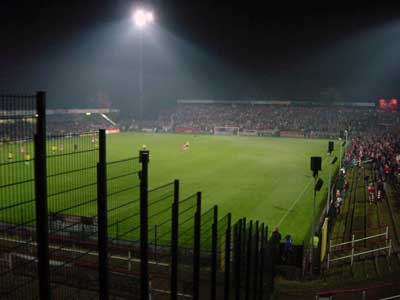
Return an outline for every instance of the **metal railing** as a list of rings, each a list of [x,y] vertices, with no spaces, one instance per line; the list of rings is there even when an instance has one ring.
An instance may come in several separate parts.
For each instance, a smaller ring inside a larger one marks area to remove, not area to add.
[[[354,257],[360,256],[366,254],[382,251],[387,251],[387,255],[390,256],[391,254],[392,242],[389,238],[389,227],[386,225],[385,232],[378,234],[358,239],[355,239],[355,233],[352,234],[352,239],[353,240],[337,244],[332,244],[332,239],[329,244],[329,249],[327,257],[327,269],[328,271],[332,262],[351,258],[350,259],[352,266],[354,261]],[[380,247],[373,249],[355,253],[355,243],[361,242],[372,239],[382,237],[381,236],[385,237],[385,247]],[[351,249],[350,247],[351,253],[347,255],[334,258],[331,258],[332,252],[334,251],[333,249],[344,246],[351,244]]]

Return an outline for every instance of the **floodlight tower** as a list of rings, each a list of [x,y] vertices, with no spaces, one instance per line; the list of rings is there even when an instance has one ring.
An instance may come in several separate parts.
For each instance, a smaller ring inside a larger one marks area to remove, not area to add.
[[[142,123],[143,119],[143,33],[146,28],[147,27],[154,23],[154,15],[152,11],[144,8],[137,8],[132,15],[132,19],[135,25],[139,30],[139,119]]]

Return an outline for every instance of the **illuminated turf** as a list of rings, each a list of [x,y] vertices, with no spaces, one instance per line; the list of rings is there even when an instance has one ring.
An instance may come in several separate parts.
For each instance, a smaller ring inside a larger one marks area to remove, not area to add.
[[[178,178],[181,182],[183,196],[198,191],[203,191],[203,204],[206,209],[218,204],[221,215],[231,211],[234,219],[244,217],[266,222],[270,228],[278,224],[283,234],[290,233],[294,238],[295,242],[300,243],[306,234],[310,231],[313,201],[312,194],[313,181],[310,169],[310,156],[323,156],[322,176],[324,183],[323,189],[319,193],[319,211],[325,202],[320,199],[326,199],[328,184],[328,164],[329,158],[326,153],[327,145],[327,140],[311,140],[287,138],[267,138],[227,136],[205,136],[158,134],[140,134],[128,133],[108,136],[108,156],[111,161],[129,156],[135,155],[142,144],[146,145],[151,152],[150,173],[150,185],[153,187]],[[184,152],[181,147],[188,140],[190,144],[189,151]],[[339,154],[337,142],[335,155]]]
[[[315,140],[280,138],[221,136],[204,136],[161,134],[124,133],[107,136],[107,150],[108,162],[138,156],[139,149],[145,144],[150,151],[149,177],[151,189],[179,178],[181,185],[181,199],[198,191],[203,192],[203,212],[217,203],[220,217],[231,211],[234,220],[243,217],[264,222],[271,228],[279,224],[282,234],[291,234],[295,243],[302,243],[304,237],[310,233],[313,201],[312,194],[313,180],[310,169],[310,156],[323,156],[323,171],[321,175],[324,180],[323,189],[318,194],[318,210],[320,211],[326,200],[328,184],[328,171],[327,140]],[[48,181],[49,191],[49,211],[57,211],[96,198],[96,185],[81,189],[74,190],[70,188],[96,182],[95,167],[87,171],[64,177],[62,181],[54,177]],[[28,221],[34,217],[34,201],[8,209],[3,209],[33,198],[33,183],[27,183],[3,188],[0,197],[0,221]],[[89,155],[83,153],[78,155],[48,158],[48,174],[54,174],[84,167],[90,157],[90,165],[95,166],[97,156],[93,153]],[[20,163],[14,173],[5,173],[4,164],[0,171],[2,185],[33,178],[33,160],[29,163]],[[138,190],[117,195],[109,199],[109,209],[138,198]],[[138,211],[138,204],[126,208],[113,211],[109,216],[109,224],[124,219]],[[66,214],[96,215],[96,201],[65,211]],[[109,182],[109,192],[116,188],[124,188],[138,183],[137,176],[116,184]],[[124,232],[136,226],[138,217],[135,221],[120,222],[118,232]],[[74,139],[63,141],[64,152],[72,151],[73,144],[77,143]],[[2,163],[9,163],[4,145],[1,154]],[[58,149],[56,153],[52,153],[52,144],[48,143],[48,157],[62,153]],[[83,143],[82,138],[78,138],[79,150],[83,149],[88,137]],[[181,148],[185,142],[190,142],[189,150],[185,151]],[[18,147],[14,149],[15,155],[14,160],[19,159]],[[113,227],[110,231],[112,237],[115,233],[117,228]],[[57,192],[62,190],[71,190],[66,194]],[[27,151],[32,152],[31,145],[27,145]],[[339,154],[337,142],[335,155]],[[125,238],[136,238],[129,234]],[[113,175],[110,168],[109,176]],[[125,168],[130,169],[126,163]]]

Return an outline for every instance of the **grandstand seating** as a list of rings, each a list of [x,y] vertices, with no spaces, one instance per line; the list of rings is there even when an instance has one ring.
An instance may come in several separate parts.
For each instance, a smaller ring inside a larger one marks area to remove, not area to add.
[[[99,114],[59,114],[55,115],[49,115],[47,120],[48,134],[51,135],[56,135],[75,134],[85,132],[95,131],[101,128],[104,129],[110,129],[114,127],[112,124],[105,119]]]
[[[261,104],[243,103],[238,104],[230,103],[190,103],[178,103],[174,110],[161,111],[157,120],[148,120],[141,123],[131,119],[122,120],[121,124],[122,130],[138,130],[143,127],[155,131],[164,131],[187,132],[191,130],[198,133],[213,133],[214,127],[238,127],[241,131],[252,130],[264,131],[268,130],[301,131],[308,137],[328,136],[337,134],[341,131],[349,129],[353,131],[365,131],[388,125],[399,124],[398,113],[378,112],[375,107],[351,106],[320,106],[296,103],[296,105],[280,104]]]
[[[370,169],[366,168],[361,169],[355,168],[350,171],[349,178],[351,182],[351,186],[349,194],[345,197],[344,204],[332,231],[332,242],[343,242],[351,240],[351,235],[354,233],[357,239],[378,234],[385,231],[385,227],[389,226],[389,237],[392,241],[393,249],[394,250],[391,256],[387,256],[387,251],[366,254],[356,260],[351,268],[349,259],[332,265],[329,271],[325,269],[325,275],[330,276],[344,278],[366,279],[384,277],[391,273],[400,271],[399,241],[397,233],[398,225],[392,221],[393,212],[391,208],[391,202],[395,200],[389,192],[388,199],[380,203],[369,204],[366,183],[364,179],[367,174],[373,175]],[[356,245],[356,252],[368,251],[379,247],[386,244],[384,239],[380,238],[363,241],[361,244]],[[349,247],[343,247],[341,255],[349,254]]]

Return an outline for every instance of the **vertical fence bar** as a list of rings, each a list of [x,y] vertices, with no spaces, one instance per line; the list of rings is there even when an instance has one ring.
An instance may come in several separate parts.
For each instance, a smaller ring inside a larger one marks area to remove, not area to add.
[[[116,243],[118,246],[119,242],[119,221],[117,218],[116,223]]]
[[[131,251],[128,251],[128,271],[131,272],[132,270],[132,262],[131,257],[132,259]]]
[[[149,284],[148,261],[148,174],[149,152],[148,150],[141,150],[139,154],[139,159],[142,166],[140,173],[140,259],[141,257],[140,266],[140,275],[141,297],[142,300],[149,300]]]
[[[227,218],[227,226],[225,240],[225,264],[224,262],[225,267],[225,271],[224,290],[224,300],[228,300],[230,297],[230,274],[231,264],[230,260],[231,252],[231,213],[228,213]]]
[[[263,222],[261,225],[261,236],[260,255],[260,263],[259,270],[260,274],[259,279],[259,289],[258,287],[259,293],[259,300],[263,300],[264,279],[264,271],[265,251],[265,242],[266,238],[265,233],[265,226]]]
[[[247,225],[247,221],[245,217],[244,216],[242,223],[242,228],[241,243],[242,241],[241,250],[241,254],[243,258],[241,261],[242,265],[241,266],[241,272],[245,272],[246,268],[246,240],[247,232],[246,234]]]
[[[387,247],[388,243],[389,235],[388,237],[389,232],[389,228],[390,227],[386,226],[385,235],[385,243]]]
[[[156,263],[157,261],[157,247],[158,249],[157,245],[158,231],[157,233],[158,229],[158,227],[156,223],[154,226],[154,246],[153,244],[154,250],[154,259]]]
[[[199,300],[199,296],[200,266],[200,256],[201,222],[201,192],[197,192],[197,206],[195,214],[194,238],[193,255],[193,300]]]
[[[97,202],[98,226],[98,248],[99,254],[98,258],[99,264],[99,299],[104,300],[109,300],[109,284],[108,251],[108,240],[107,209],[107,187],[106,164],[106,134],[104,129],[99,129],[99,161],[97,165],[97,193],[98,197]]]
[[[250,300],[251,295],[250,286],[251,274],[251,270],[252,248],[252,230],[253,222],[251,219],[249,226],[248,234],[247,247],[246,272],[245,281],[246,279],[245,286],[245,298],[246,300]]]
[[[241,218],[238,223],[235,224],[235,251],[234,255],[235,265],[235,298],[236,300],[240,300],[241,296],[240,294],[241,292],[241,258],[242,240],[241,242],[242,234],[242,227],[243,221]]]
[[[352,234],[352,239],[351,248],[352,246],[351,255],[351,265],[353,265],[354,257],[354,242],[355,236],[356,235]]]
[[[37,114],[36,133],[34,141],[35,153],[34,167],[35,169],[35,198],[36,222],[37,244],[38,267],[39,287],[39,298],[43,300],[51,298],[51,293],[49,273],[48,225],[47,187],[46,145],[46,92],[37,92],[36,96],[37,104]]]
[[[259,261],[259,221],[256,221],[255,226],[255,241],[254,246],[255,244],[254,253],[254,260],[253,275],[254,273],[253,282],[253,296],[254,300],[257,296],[258,292],[258,281]]]
[[[217,272],[217,254],[218,248],[217,250],[218,244],[217,246],[218,234],[218,207],[219,206],[215,205],[213,211],[212,237],[211,248],[212,251],[211,256],[212,254],[211,261],[211,300],[216,300],[216,296]]]
[[[178,298],[177,294],[178,290],[178,247],[179,225],[179,180],[174,180],[174,198],[172,208],[172,224],[171,229],[172,227],[171,236],[171,288],[171,300],[177,300]]]

